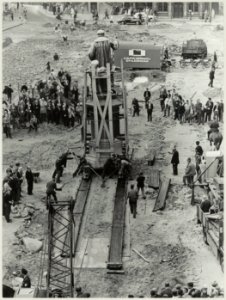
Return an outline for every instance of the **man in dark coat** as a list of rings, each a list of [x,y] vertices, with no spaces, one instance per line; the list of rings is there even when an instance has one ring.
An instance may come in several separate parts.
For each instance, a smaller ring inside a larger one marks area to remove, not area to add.
[[[149,100],[147,104],[147,121],[149,122],[150,121],[151,122],[152,121],[152,117],[153,107],[154,109],[153,103]]]
[[[138,177],[137,180],[137,191],[139,195],[139,193],[140,188],[142,193],[143,199],[147,199],[146,198],[144,191],[144,186],[145,178],[142,172],[140,172]]]
[[[213,81],[215,77],[215,70],[212,68],[209,74],[209,77],[210,81],[208,85],[208,86],[213,87]]]
[[[32,195],[33,189],[33,180],[34,182],[33,174],[30,167],[28,165],[27,168],[25,175],[27,182],[27,193],[28,195]]]
[[[173,175],[178,175],[178,171],[179,157],[179,153],[176,148],[176,146],[174,146],[172,157],[171,162],[173,169]]]

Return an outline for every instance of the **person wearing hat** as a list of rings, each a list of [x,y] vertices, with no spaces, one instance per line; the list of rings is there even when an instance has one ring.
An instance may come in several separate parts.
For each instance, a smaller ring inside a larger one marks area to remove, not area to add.
[[[27,167],[27,171],[26,169],[25,177],[27,181],[27,193],[28,195],[32,195],[33,189],[33,180],[34,182],[33,174],[30,167],[28,165]]]
[[[98,62],[97,66],[101,69],[102,68],[106,68],[108,63],[110,64],[110,69],[112,69],[112,51],[116,50],[117,47],[116,47],[115,43],[110,42],[110,41],[106,36],[105,38],[105,33],[102,29],[97,31],[97,36],[99,36],[95,39],[88,52],[88,56],[91,61],[96,61]],[[99,94],[102,93],[106,93],[107,89],[107,83],[106,79],[102,78],[104,79],[97,79],[97,91]],[[111,74],[111,81],[113,85],[114,77],[113,79],[113,74]]]
[[[22,268],[21,271],[21,276],[23,279],[23,281],[21,287],[24,288],[30,288],[31,286],[31,281],[29,276],[28,275],[28,271],[26,269]]]

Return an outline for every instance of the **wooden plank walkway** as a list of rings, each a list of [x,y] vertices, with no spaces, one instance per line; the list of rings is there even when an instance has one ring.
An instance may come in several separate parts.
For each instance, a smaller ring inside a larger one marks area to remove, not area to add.
[[[73,241],[74,241],[73,245],[72,254],[74,258],[78,242],[80,231],[84,213],[85,208],[92,180],[93,179],[87,180],[82,179],[82,180],[77,191],[75,198],[75,204],[73,210],[73,214],[74,224],[73,228],[74,228],[73,237]],[[68,231],[64,237],[65,240],[63,250],[64,252],[64,248],[68,245],[69,241],[69,236]]]
[[[126,186],[127,184],[125,179],[119,178],[117,184],[115,199],[112,225],[111,236],[109,251],[109,255],[108,259],[107,268],[113,270],[118,270],[122,269],[122,261],[123,243],[124,231],[125,221],[126,199]]]
[[[74,244],[73,255],[75,255],[76,248],[77,248],[80,231],[84,214],[85,207],[87,202],[87,200],[89,193],[92,181],[92,178],[88,179],[90,180],[86,180],[82,179],[81,183],[78,190],[75,198],[76,200],[73,212],[75,225],[74,228],[75,228],[74,235]]]
[[[154,212],[158,210],[163,210],[165,207],[166,200],[170,184],[171,180],[172,179],[165,178],[163,182],[162,180],[160,187],[159,192],[156,199],[155,205],[153,211]]]

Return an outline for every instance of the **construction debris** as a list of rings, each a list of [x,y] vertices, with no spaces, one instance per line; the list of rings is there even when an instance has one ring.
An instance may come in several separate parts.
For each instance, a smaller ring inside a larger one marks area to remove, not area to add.
[[[30,252],[34,253],[40,251],[42,249],[43,243],[40,241],[39,240],[27,237],[24,237],[22,240],[23,243],[27,251]]]

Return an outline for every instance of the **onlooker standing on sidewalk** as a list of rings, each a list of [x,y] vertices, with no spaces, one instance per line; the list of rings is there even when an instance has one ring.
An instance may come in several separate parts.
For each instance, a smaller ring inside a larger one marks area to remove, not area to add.
[[[179,153],[176,148],[176,147],[175,145],[173,150],[171,162],[173,169],[173,175],[178,175],[178,171],[179,157]]]
[[[136,218],[137,208],[138,193],[137,190],[134,189],[134,185],[132,184],[130,187],[130,192],[129,190],[127,198],[129,199],[129,202],[131,214],[133,214],[133,218]]]
[[[144,187],[145,177],[144,177],[142,172],[140,172],[138,177],[137,180],[137,191],[139,195],[139,193],[140,188],[142,193],[143,199],[146,199],[144,192]]]

